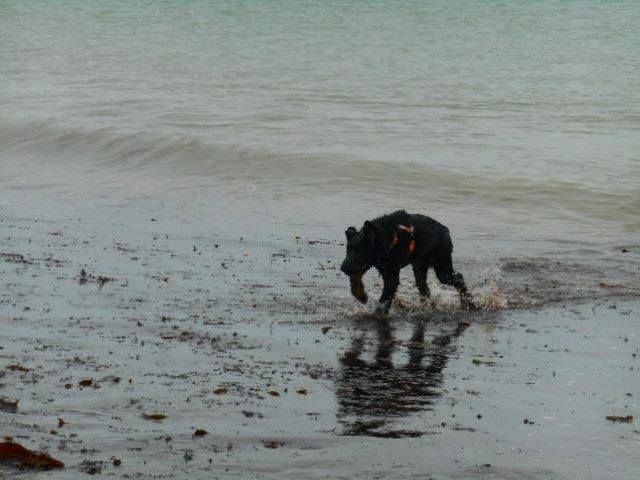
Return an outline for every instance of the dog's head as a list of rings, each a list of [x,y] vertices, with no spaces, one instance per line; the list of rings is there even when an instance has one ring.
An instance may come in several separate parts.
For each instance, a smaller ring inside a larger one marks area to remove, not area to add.
[[[346,252],[346,256],[341,266],[341,271],[347,275],[351,276],[365,273],[368,270],[374,265],[376,257],[376,226],[367,220],[362,229],[358,232],[355,227],[349,227],[345,232],[347,241]]]

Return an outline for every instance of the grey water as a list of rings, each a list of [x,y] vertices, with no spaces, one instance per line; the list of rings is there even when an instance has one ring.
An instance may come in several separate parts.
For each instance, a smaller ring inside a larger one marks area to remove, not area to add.
[[[93,196],[170,198],[204,210],[222,204],[246,223],[317,224],[339,236],[346,225],[398,208],[430,214],[448,224],[462,244],[462,257],[558,253],[579,263],[582,276],[621,270],[636,274],[640,214],[640,3],[632,1],[275,1],[65,1],[21,1],[0,2],[0,192],[19,191],[25,200],[37,195],[82,203]],[[547,269],[550,259],[531,268]],[[630,249],[631,256],[620,257],[621,248]]]

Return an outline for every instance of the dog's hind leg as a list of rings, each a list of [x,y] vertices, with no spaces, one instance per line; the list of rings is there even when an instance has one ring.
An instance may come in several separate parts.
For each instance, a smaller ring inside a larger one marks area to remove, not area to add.
[[[462,274],[454,271],[452,264],[451,252],[444,251],[440,256],[440,257],[434,266],[436,275],[439,281],[444,284],[452,286],[459,291],[461,303],[463,308],[470,309],[474,309],[477,307],[472,303],[472,298],[468,291]]]
[[[427,298],[430,296],[430,291],[428,287],[427,281],[427,277],[428,267],[425,263],[413,263],[412,266],[417,288],[419,292],[422,297]]]

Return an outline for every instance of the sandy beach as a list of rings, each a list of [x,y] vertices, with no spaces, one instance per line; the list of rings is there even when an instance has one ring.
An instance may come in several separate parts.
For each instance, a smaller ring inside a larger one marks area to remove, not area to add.
[[[418,480],[637,480],[640,476],[640,127],[638,2],[527,2],[269,1],[161,2],[4,0],[0,5],[0,432],[0,479],[255,480],[353,479]],[[409,267],[404,269],[396,299],[387,318],[372,315],[383,285],[374,270],[363,276],[370,302],[363,306],[350,296],[348,278],[340,272],[347,228],[400,209],[434,218],[451,230],[454,269],[462,274],[478,311],[461,311],[457,292],[429,274],[430,300],[421,302]],[[56,466],[44,453],[65,464],[62,470],[15,469],[15,465]]]
[[[256,238],[237,230],[205,235],[206,225],[185,223],[180,229],[166,211],[141,210],[123,218],[120,207],[103,207],[98,220],[79,207],[70,212],[48,207],[49,214],[37,217],[43,206],[16,192],[12,198],[21,199],[19,216],[11,200],[3,208],[0,260],[3,333],[0,344],[2,399],[19,402],[15,412],[0,411],[4,433],[28,448],[45,451],[67,464],[64,470],[38,473],[1,468],[6,478],[76,478],[99,473],[116,478],[292,478],[404,478],[631,479],[640,473],[637,382],[640,365],[639,302],[601,288],[600,297],[528,307],[507,305],[509,293],[494,281],[492,290],[475,289],[476,300],[486,303],[480,313],[459,311],[455,293],[432,283],[434,304],[421,305],[408,276],[403,279],[398,302],[387,320],[377,319],[349,296],[346,280],[336,268],[344,248],[338,233],[327,229],[324,236],[277,234]],[[364,277],[370,291],[379,291],[374,273]],[[634,417],[630,423],[611,422],[606,416]]]

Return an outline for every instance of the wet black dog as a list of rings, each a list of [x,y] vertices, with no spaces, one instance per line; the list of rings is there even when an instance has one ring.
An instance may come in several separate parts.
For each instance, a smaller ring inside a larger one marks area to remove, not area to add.
[[[372,267],[376,268],[381,275],[384,283],[383,291],[375,312],[382,315],[388,313],[398,287],[400,270],[407,265],[412,265],[417,287],[422,297],[428,297],[430,293],[427,283],[427,272],[430,267],[434,268],[437,278],[441,283],[453,286],[458,290],[464,308],[475,308],[466,287],[462,274],[455,272],[452,265],[452,255],[453,245],[448,228],[429,217],[400,210],[364,223],[363,228],[359,231],[354,227],[349,227],[345,232],[347,240],[347,255],[341,266],[341,270],[350,277],[351,294],[364,304],[368,299],[361,277]]]

